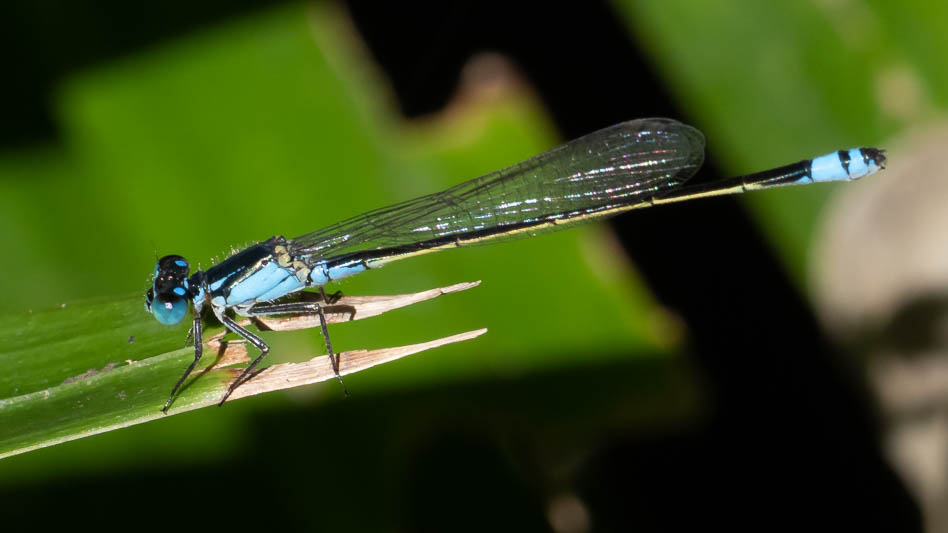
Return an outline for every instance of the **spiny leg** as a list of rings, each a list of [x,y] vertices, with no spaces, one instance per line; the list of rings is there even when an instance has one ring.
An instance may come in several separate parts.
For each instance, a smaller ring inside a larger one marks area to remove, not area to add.
[[[320,321],[320,325],[329,356],[332,364],[334,373],[336,377],[343,389],[344,396],[348,398],[348,391],[339,373],[339,358],[334,354],[329,335],[327,321],[322,307],[317,305],[317,311]]]
[[[184,373],[179,379],[173,388],[169,397],[162,409],[162,413],[166,413],[171,403],[174,398],[175,394],[188,376],[193,370],[201,358],[203,349],[202,334],[202,324],[200,314],[196,313],[194,318],[193,325],[188,335],[189,340],[193,335],[194,343],[194,349],[195,353],[193,362],[189,366]]]
[[[257,348],[261,350],[261,354],[251,362],[230,386],[218,404],[218,406],[222,406],[227,399],[240,384],[247,379],[249,375],[256,366],[269,352],[269,346],[259,337],[239,325],[234,321],[225,315],[221,315],[219,318],[228,329],[239,335],[251,343]]]
[[[321,329],[335,376],[341,385],[345,396],[349,396],[346,386],[339,373],[339,361],[332,348],[328,330],[328,326],[322,306],[314,302],[291,302],[280,304],[269,304],[265,305],[259,304],[251,308],[247,314],[249,316],[262,316],[288,314],[316,314],[319,316]],[[338,292],[331,297],[338,299]],[[327,298],[323,292],[324,300]]]

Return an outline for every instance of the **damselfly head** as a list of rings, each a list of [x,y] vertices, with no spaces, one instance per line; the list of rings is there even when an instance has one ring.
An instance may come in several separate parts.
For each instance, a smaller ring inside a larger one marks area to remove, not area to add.
[[[161,324],[172,325],[179,323],[187,313],[189,292],[188,279],[190,271],[188,263],[183,257],[175,255],[168,255],[158,260],[155,267],[153,285],[146,293],[145,307]]]

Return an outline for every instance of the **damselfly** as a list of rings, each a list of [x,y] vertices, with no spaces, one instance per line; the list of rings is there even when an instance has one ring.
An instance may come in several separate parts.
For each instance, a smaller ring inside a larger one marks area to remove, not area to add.
[[[207,270],[191,273],[187,260],[174,254],[160,258],[155,266],[153,285],[146,293],[146,308],[163,324],[177,324],[186,316],[190,301],[193,311],[194,360],[173,388],[163,410],[167,409],[179,388],[198,363],[202,353],[202,312],[207,304],[225,327],[253,344],[261,352],[228,388],[220,404],[245,380],[268,352],[269,346],[259,337],[236,323],[228,311],[247,317],[283,314],[318,314],[327,348],[338,377],[338,365],[329,338],[322,306],[314,302],[280,301],[289,294],[308,288],[322,288],[325,284],[408,257],[457,247],[541,234],[632,210],[661,204],[774,187],[856,179],[873,174],[885,166],[884,150],[869,147],[843,150],[758,173],[690,186],[687,181],[701,167],[704,155],[704,136],[698,129],[667,118],[638,119],[608,127],[552,149],[516,165],[464,182],[447,190],[371,211],[291,240],[278,235],[243,250]]]

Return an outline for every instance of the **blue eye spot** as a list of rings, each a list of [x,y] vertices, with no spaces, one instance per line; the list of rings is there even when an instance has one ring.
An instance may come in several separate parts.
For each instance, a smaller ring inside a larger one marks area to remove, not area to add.
[[[188,265],[186,261],[180,260],[176,260],[175,263],[177,266],[182,267],[187,267]]]
[[[174,293],[179,296],[185,296],[186,294],[186,290],[182,287],[177,287],[173,289]]]

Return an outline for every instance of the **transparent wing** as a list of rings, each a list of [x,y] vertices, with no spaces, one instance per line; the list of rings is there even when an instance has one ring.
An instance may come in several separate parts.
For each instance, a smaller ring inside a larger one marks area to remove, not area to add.
[[[451,244],[484,243],[554,231],[578,222],[609,215],[628,207],[649,202],[652,198],[680,185],[694,174],[703,162],[705,136],[695,128],[670,119],[652,118],[624,122],[595,132],[557,147],[516,165],[470,180],[443,191],[365,213],[291,240],[290,252],[310,264],[356,256],[375,258],[405,254],[417,250]]]

